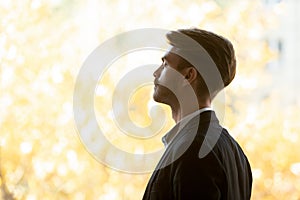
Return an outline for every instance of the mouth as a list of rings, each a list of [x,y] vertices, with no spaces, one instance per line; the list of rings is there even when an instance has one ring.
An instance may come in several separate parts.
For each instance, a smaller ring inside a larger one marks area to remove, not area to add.
[[[154,83],[154,89],[156,89],[159,85],[155,80]]]
[[[158,86],[157,82],[156,84],[155,82],[154,85],[153,89],[156,90]]]

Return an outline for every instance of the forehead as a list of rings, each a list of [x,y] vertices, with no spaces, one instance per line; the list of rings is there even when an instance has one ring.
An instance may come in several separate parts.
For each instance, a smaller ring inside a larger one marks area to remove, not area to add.
[[[175,53],[172,52],[172,49],[171,49],[167,51],[162,58],[162,60],[164,60],[168,62],[169,64],[173,64],[175,65],[179,63],[180,63],[181,57]]]

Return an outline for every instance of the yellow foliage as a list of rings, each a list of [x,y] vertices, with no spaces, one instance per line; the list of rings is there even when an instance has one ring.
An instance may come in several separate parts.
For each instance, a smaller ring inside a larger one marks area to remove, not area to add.
[[[260,1],[237,1],[224,7],[212,0],[188,1],[99,1],[91,0],[82,2],[65,0],[42,1],[38,0],[11,1],[0,0],[0,82],[0,198],[7,199],[113,199],[141,199],[150,174],[134,174],[119,172],[99,162],[90,154],[82,143],[76,129],[72,111],[74,86],[79,69],[86,58],[99,44],[121,32],[143,27],[158,27],[166,29],[174,29],[195,26],[218,32],[233,41],[237,53],[238,71],[236,78],[226,92],[225,107],[216,103],[216,111],[224,114],[223,124],[239,142],[247,155],[253,168],[254,183],[253,188],[253,199],[296,199],[300,198],[299,122],[299,104],[283,105],[284,93],[271,86],[273,82],[271,75],[265,68],[266,64],[277,57],[277,53],[272,50],[264,40],[265,35],[278,24],[278,16],[271,10],[266,11]],[[162,148],[161,137],[174,123],[171,119],[170,110],[164,106],[168,120],[158,134],[150,140],[138,140],[124,135],[108,116],[111,109],[109,98],[95,95],[95,110],[100,126],[108,131],[107,137],[111,143],[128,152],[149,152]],[[153,119],[149,118],[147,107],[150,97],[151,85],[134,92],[129,102],[129,115],[136,124],[146,127]],[[115,64],[115,71],[109,72],[98,83],[105,86],[104,91],[111,95],[118,79],[126,70],[125,63]]]

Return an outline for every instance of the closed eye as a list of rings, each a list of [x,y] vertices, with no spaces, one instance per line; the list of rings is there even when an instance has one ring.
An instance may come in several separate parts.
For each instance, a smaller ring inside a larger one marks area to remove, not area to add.
[[[161,66],[166,67],[168,64],[164,58],[162,58],[162,62]]]

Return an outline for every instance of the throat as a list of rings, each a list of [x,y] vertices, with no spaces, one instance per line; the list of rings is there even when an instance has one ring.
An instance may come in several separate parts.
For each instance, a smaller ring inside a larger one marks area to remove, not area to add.
[[[206,104],[202,105],[193,105],[195,106],[191,105],[187,106],[183,109],[179,106],[170,106],[172,111],[172,116],[173,120],[177,123],[176,124],[180,121],[186,116],[193,113],[194,112],[195,112],[200,109],[207,107],[210,107],[210,104]],[[186,105],[188,105],[187,103]]]

